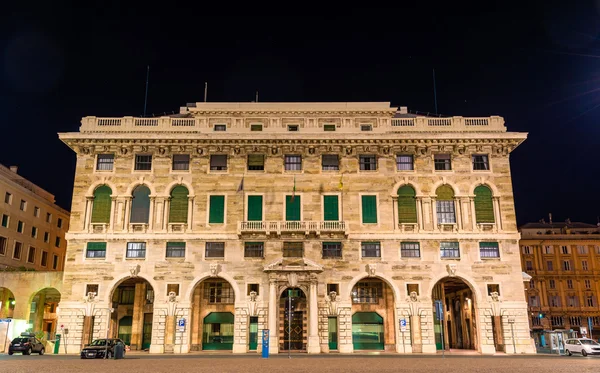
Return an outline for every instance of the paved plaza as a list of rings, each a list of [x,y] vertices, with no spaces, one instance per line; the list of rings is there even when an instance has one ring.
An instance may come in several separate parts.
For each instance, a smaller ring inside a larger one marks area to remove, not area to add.
[[[101,372],[105,373],[116,372],[122,373],[151,372],[232,372],[239,373],[250,372],[254,373],[263,372],[336,372],[353,373],[376,372],[380,373],[389,372],[485,372],[528,373],[545,371],[578,373],[595,372],[600,371],[600,357],[560,356],[543,355],[521,356],[471,356],[459,355],[442,357],[437,356],[359,355],[336,356],[328,355],[311,356],[305,355],[292,355],[291,360],[285,355],[272,356],[268,359],[263,359],[257,356],[217,355],[154,355],[132,354],[122,360],[80,360],[78,356],[70,355],[23,356],[17,355],[9,356],[2,354],[0,358],[0,371],[13,373],[46,371],[55,372]]]

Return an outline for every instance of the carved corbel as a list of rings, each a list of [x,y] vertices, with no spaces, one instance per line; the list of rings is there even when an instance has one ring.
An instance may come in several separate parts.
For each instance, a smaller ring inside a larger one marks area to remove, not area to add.
[[[376,276],[376,264],[375,264],[370,263],[366,265],[366,271],[369,277],[373,277]]]
[[[449,275],[450,276],[452,277],[456,275],[457,265],[452,263],[450,263],[446,265],[446,268]]]
[[[211,263],[210,266],[210,276],[212,277],[217,277],[220,271],[220,264],[216,263]]]
[[[131,266],[130,267],[130,277],[134,278],[137,277],[140,272],[141,268],[139,264],[135,264]]]

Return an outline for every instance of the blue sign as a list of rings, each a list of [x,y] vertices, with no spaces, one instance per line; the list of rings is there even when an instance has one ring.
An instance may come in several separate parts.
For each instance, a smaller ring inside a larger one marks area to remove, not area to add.
[[[179,319],[178,322],[178,327],[183,328],[185,328],[185,319]]]
[[[406,330],[406,328],[407,324],[405,319],[401,319],[400,322],[400,324],[401,332],[405,332]]]
[[[9,323],[13,320],[11,319],[0,319],[0,322],[5,322]]]
[[[436,318],[438,321],[442,321],[443,319],[443,305],[441,300],[435,300],[435,306]]]
[[[269,331],[268,329],[264,329],[263,331],[262,338],[262,358],[268,358],[269,356]]]

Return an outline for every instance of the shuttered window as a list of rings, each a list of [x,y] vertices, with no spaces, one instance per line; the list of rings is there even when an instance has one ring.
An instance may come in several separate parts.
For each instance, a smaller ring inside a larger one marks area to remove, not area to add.
[[[104,258],[106,255],[106,251],[107,243],[105,242],[87,242],[86,258]]]
[[[455,207],[454,200],[454,192],[452,188],[448,185],[443,185],[438,187],[436,191],[436,196],[437,200],[436,202],[438,224],[451,224],[456,223]]]
[[[415,198],[416,194],[415,190],[409,185],[405,185],[398,189],[398,215],[399,223],[417,223],[417,219],[416,200]]]
[[[149,188],[143,185],[139,185],[133,192],[133,198],[131,204],[131,208],[130,223],[149,223],[150,193]]]
[[[476,218],[476,223],[495,223],[494,212],[492,197],[492,192],[487,186],[481,185],[474,190],[475,195],[474,202],[475,206]]]
[[[188,209],[188,190],[185,186],[179,185],[172,189],[171,194],[169,214],[169,223],[187,223]]]
[[[377,205],[376,196],[366,196],[364,195],[361,197],[362,201],[362,223],[377,223]]]
[[[248,155],[248,170],[264,170],[264,155],[262,154],[252,154]]]
[[[295,196],[287,195],[286,198],[286,221],[301,221],[301,215],[300,211],[301,207],[301,196]]]
[[[224,196],[220,195],[210,195],[209,218],[209,223],[220,224],[224,223]]]
[[[323,196],[324,208],[324,221],[339,221],[339,211],[338,196],[336,195]]]
[[[248,196],[248,221],[262,221],[262,211],[263,205],[262,207],[263,200],[262,196]]]
[[[97,188],[94,192],[94,196],[92,212],[91,221],[93,223],[109,223],[110,219],[111,207],[111,196],[112,192],[111,188],[106,185],[102,185]]]

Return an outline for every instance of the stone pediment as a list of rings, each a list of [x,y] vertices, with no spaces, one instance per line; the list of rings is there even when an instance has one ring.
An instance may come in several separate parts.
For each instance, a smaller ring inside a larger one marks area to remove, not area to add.
[[[264,272],[298,272],[317,273],[321,273],[323,270],[322,266],[321,266],[316,263],[305,258],[281,258],[276,261],[264,267]]]

